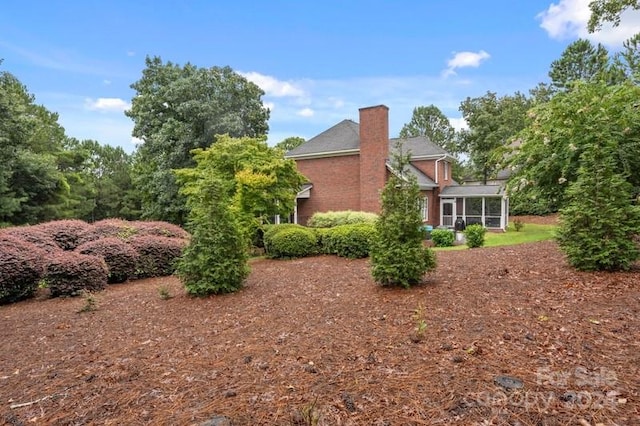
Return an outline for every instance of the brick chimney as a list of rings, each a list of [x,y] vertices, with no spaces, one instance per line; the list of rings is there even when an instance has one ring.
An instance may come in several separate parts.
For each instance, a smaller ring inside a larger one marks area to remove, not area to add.
[[[380,105],[359,109],[360,160],[360,210],[365,211],[380,213],[380,194],[386,182],[386,168],[385,163],[389,157],[389,140],[388,107],[384,105]]]

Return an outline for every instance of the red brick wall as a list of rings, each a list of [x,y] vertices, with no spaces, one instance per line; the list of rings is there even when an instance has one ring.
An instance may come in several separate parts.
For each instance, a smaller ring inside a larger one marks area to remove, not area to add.
[[[360,189],[359,166],[359,155],[355,155],[314,159],[296,160],[298,170],[313,184],[310,194],[310,199],[298,200],[298,223],[305,225],[307,220],[316,212],[325,212],[331,210],[352,210],[356,211],[360,210],[360,202],[359,193]]]
[[[385,163],[389,156],[389,140],[388,107],[381,105],[360,109],[360,127],[359,131],[360,135],[360,210],[380,213],[380,195],[386,180],[386,168]]]
[[[411,162],[414,166],[420,170],[433,180],[435,181],[436,177],[435,169],[436,163],[436,159],[432,160],[420,160]],[[440,160],[442,161],[438,161],[438,184],[440,189],[441,189],[452,184],[452,178],[451,173],[452,171],[450,162],[448,165],[448,170],[447,179],[445,179],[445,160]]]

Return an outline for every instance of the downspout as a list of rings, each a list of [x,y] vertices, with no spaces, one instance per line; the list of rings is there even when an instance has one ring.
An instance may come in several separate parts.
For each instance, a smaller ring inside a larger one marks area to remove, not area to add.
[[[445,154],[440,158],[436,160],[435,165],[435,183],[438,184],[439,184],[439,175],[438,170],[439,172],[438,163],[441,161],[447,158],[447,155]]]

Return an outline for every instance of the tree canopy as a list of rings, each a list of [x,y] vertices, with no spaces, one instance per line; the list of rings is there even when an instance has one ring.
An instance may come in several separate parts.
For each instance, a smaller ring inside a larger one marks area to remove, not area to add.
[[[473,172],[485,182],[498,171],[502,158],[500,149],[510,143],[515,135],[526,126],[526,113],[532,104],[532,100],[517,91],[516,95],[499,97],[493,92],[488,92],[484,96],[476,98],[468,98],[462,102],[459,108],[470,128],[459,132],[459,150],[468,153]]]
[[[590,83],[580,82],[574,85],[571,91],[558,94],[547,103],[534,107],[529,114],[531,122],[518,136],[521,143],[507,163],[515,172],[508,184],[512,200],[512,206],[518,213],[518,204],[524,204],[529,210],[534,206],[539,211],[528,211],[539,214],[557,210],[565,205],[565,195],[568,185],[576,181],[582,154],[589,145],[614,142],[617,148],[614,158],[618,172],[626,176],[636,195],[640,190],[640,116],[637,100],[640,99],[640,88],[630,82],[620,85],[610,85],[605,82]]]
[[[610,22],[615,26],[619,25],[621,14],[626,10],[630,8],[636,10],[640,9],[640,2],[636,0],[592,0],[589,4],[591,15],[588,24],[588,31],[592,33],[600,29],[605,22]]]
[[[414,108],[411,120],[403,126],[400,132],[400,138],[423,136],[427,138],[450,153],[456,152],[455,135],[455,131],[447,117],[442,112],[439,108],[433,105],[421,106]]]
[[[261,97],[265,94],[259,87],[227,67],[200,68],[188,63],[182,66],[169,62],[163,62],[160,57],[147,58],[142,77],[130,86],[136,91],[131,109],[125,113],[134,121],[133,135],[143,141],[136,155],[136,183],[142,195],[142,213],[144,217],[171,221],[175,223],[183,223],[187,209],[184,198],[179,193],[172,170],[193,166],[191,151],[198,148],[205,149],[215,142],[216,135],[227,134],[233,137],[257,137],[265,135],[268,129],[269,110],[262,105]]]

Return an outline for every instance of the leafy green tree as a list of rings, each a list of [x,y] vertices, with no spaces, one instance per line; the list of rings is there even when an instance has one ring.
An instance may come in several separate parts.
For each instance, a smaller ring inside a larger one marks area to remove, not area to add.
[[[591,15],[588,24],[588,31],[592,33],[600,29],[603,23],[610,22],[615,26],[619,25],[620,21],[620,15],[626,10],[630,8],[636,10],[640,9],[640,2],[636,0],[592,0],[589,4]]]
[[[281,150],[267,146],[263,138],[233,138],[227,135],[218,136],[216,143],[207,149],[199,149],[194,151],[196,166],[192,168],[179,170],[176,172],[184,184],[188,185],[199,181],[213,169],[222,180],[233,183],[228,188],[230,199],[235,212],[247,231],[257,223],[264,223],[270,216],[281,215],[285,216],[293,212],[296,194],[305,180],[299,173],[293,160],[285,159]]]
[[[131,85],[136,92],[130,110],[125,113],[134,121],[133,135],[143,141],[136,156],[136,183],[142,195],[142,213],[144,217],[166,220],[176,223],[183,223],[186,212],[185,199],[179,192],[172,170],[193,166],[191,151],[198,148],[205,149],[215,142],[215,135],[228,134],[233,137],[256,137],[265,135],[268,129],[269,110],[263,106],[261,99],[265,92],[228,67],[200,68],[190,64],[182,66],[168,62],[164,63],[159,57],[147,58],[141,79]]]
[[[476,98],[468,98],[462,102],[459,108],[470,129],[459,131],[459,150],[468,153],[471,167],[475,175],[485,182],[497,172],[503,159],[501,148],[508,145],[516,134],[526,126],[527,112],[532,104],[532,100],[518,92],[512,96],[498,97],[494,92],[488,92],[484,96]]]
[[[534,213],[539,214],[558,210],[566,205],[565,196],[567,187],[577,180],[582,154],[589,145],[601,141],[614,141],[617,148],[614,157],[618,172],[626,176],[634,194],[640,193],[640,110],[637,106],[637,101],[640,97],[640,88],[630,82],[613,86],[602,81],[594,83],[578,82],[571,91],[558,94],[547,103],[536,106],[530,111],[531,123],[517,136],[521,143],[509,160],[509,166],[514,172],[508,183],[508,189],[510,196],[511,210],[517,213]]]
[[[58,170],[56,160],[65,137],[64,130],[58,123],[58,115],[34,103],[34,98],[15,76],[7,72],[0,72],[0,162],[2,166],[0,172],[0,224],[17,224],[34,223],[58,217],[68,195],[69,187],[63,174]]]
[[[249,272],[247,246],[247,241],[238,221],[232,212],[229,194],[234,183],[222,179],[214,169],[203,170],[196,180],[190,179],[184,183],[182,191],[187,198],[190,209],[189,218],[189,227],[191,234],[190,242],[177,264],[176,273],[183,281],[189,295],[197,296],[233,292],[240,289]]]
[[[613,59],[614,62],[612,66],[619,71],[616,72],[625,76],[625,78],[637,85],[640,85],[640,32],[629,39],[623,42],[623,49],[619,52],[617,52]]]
[[[394,171],[386,183],[381,196],[382,205],[380,217],[376,223],[376,234],[372,242],[371,255],[372,275],[375,281],[382,285],[398,285],[407,288],[414,284],[419,283],[426,272],[436,267],[436,261],[435,256],[431,250],[423,245],[424,233],[422,228],[421,201],[420,191],[415,177],[406,171],[410,157],[402,152],[402,147],[400,143],[392,160],[392,167]]]
[[[577,174],[577,180],[570,185],[567,192],[568,204],[561,212],[561,223],[558,234],[558,242],[571,265],[582,270],[605,270],[609,271],[629,269],[632,263],[639,258],[640,252],[632,237],[640,233],[640,208],[631,205],[631,185],[620,172],[616,158],[620,149],[614,140],[600,138],[600,133],[593,135],[585,135],[585,146],[580,158],[580,167]]]
[[[617,73],[613,73],[609,66],[609,54],[606,48],[600,44],[594,46],[590,41],[583,39],[579,39],[571,44],[565,49],[560,58],[552,62],[549,73],[551,81],[551,87],[555,90],[568,90],[574,82],[579,81],[593,82],[602,79],[608,80],[617,78],[619,82],[621,76]]]
[[[421,106],[414,108],[411,120],[403,126],[400,132],[400,138],[423,136],[427,138],[450,153],[455,153],[456,148],[455,141],[455,131],[447,117],[442,112],[439,108],[433,105]]]
[[[305,139],[301,137],[297,137],[293,136],[295,137],[289,137],[276,144],[275,147],[282,150],[285,153],[305,143]]]

